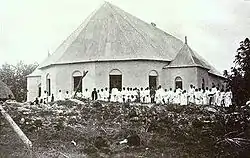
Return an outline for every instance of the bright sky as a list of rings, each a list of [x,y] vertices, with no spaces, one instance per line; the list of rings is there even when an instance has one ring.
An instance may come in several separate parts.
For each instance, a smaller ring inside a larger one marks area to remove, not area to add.
[[[152,22],[156,23],[158,27],[184,41],[184,36],[188,36],[188,44],[197,52],[220,71],[231,68],[236,49],[239,47],[239,42],[250,36],[250,0],[108,0],[122,9],[147,22]],[[101,0],[10,0],[0,0],[0,65],[6,62],[14,64],[21,59],[27,63],[41,62],[47,57],[48,52],[53,53],[58,46],[79,26],[90,13],[101,5],[105,1]]]

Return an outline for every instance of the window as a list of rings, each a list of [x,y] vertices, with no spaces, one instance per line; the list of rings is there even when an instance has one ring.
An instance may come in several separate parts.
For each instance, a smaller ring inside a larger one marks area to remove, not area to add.
[[[110,90],[112,90],[112,88],[117,88],[119,90],[123,89],[122,88],[122,75],[121,71],[117,69],[113,69],[109,74],[109,80]]]
[[[50,74],[47,74],[46,77],[46,92],[47,90],[49,97],[51,94],[51,78]]]
[[[182,82],[182,78],[180,77],[176,77],[175,80],[175,88],[177,89],[178,88],[182,89],[183,87]]]
[[[38,97],[41,97],[41,84],[39,84],[38,87]]]
[[[205,81],[203,77],[202,82],[202,89],[205,89]]]
[[[82,75],[80,71],[74,71],[73,74],[73,87],[74,91],[78,91],[77,90],[81,92],[82,92]]]

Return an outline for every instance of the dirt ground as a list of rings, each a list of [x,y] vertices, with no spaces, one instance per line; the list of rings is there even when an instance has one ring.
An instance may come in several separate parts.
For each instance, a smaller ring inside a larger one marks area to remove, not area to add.
[[[2,116],[0,116],[0,157],[9,158],[7,157],[23,158],[28,157],[47,158],[63,158],[72,157],[72,158],[85,157],[164,157],[248,157],[250,149],[249,109],[239,110],[236,112],[229,112],[223,108],[198,106],[194,105],[190,106],[167,105],[154,105],[150,106],[138,104],[126,104],[95,102],[83,100],[80,104],[73,101],[60,101],[52,103],[49,105],[30,105],[8,104],[4,107],[32,142],[33,146],[32,153],[28,150],[6,122]]]

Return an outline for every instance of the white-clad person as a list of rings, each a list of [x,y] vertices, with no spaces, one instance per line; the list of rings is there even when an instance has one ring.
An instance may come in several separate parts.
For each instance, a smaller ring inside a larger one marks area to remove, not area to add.
[[[168,105],[169,103],[169,92],[166,88],[163,95],[163,98],[164,104]]]
[[[91,99],[91,92],[87,90],[89,89],[86,88],[83,94],[83,98],[85,99],[89,99],[87,100]]]
[[[123,103],[123,98],[122,91],[118,90],[117,93],[117,102],[122,103]]]
[[[232,104],[232,91],[231,93],[230,89],[227,89],[225,93],[224,104],[225,102],[225,107],[227,107],[227,108],[231,106]]]
[[[127,92],[126,88],[124,86],[121,92],[123,102],[125,103],[127,100],[126,96]]]
[[[105,102],[109,101],[109,91],[107,87],[106,87],[104,92],[103,93],[104,101],[107,101]]]
[[[204,105],[208,105],[209,103],[209,96],[208,98],[209,90],[207,86],[206,89],[203,90],[202,99],[203,97],[203,103],[202,104]]]
[[[99,96],[98,97],[100,101],[104,101],[104,90],[102,88],[99,93]]]
[[[59,90],[57,96],[57,100],[64,100],[63,94],[61,90]]]
[[[177,104],[179,105],[181,101],[181,99],[182,89],[179,87],[178,86],[176,90],[177,96]]]
[[[112,88],[111,92],[111,96],[110,101],[113,102],[117,102],[117,97],[118,89],[116,88]]]
[[[220,94],[218,98],[217,103],[216,105],[219,106],[223,106],[224,104],[224,99],[225,93],[223,89],[221,89],[220,92]]]
[[[163,104],[163,99],[164,91],[162,87],[161,86],[160,84],[158,88],[156,91],[155,98],[156,96],[156,104]]]
[[[181,102],[180,100],[180,105],[187,105],[188,103],[188,96],[186,92],[186,90],[183,90],[182,94],[181,95],[181,100],[180,98]]]
[[[217,90],[217,89],[213,83],[212,86],[212,90],[211,91],[213,95],[212,98],[211,105],[215,105],[216,103],[216,95],[215,97]]]
[[[70,99],[70,95],[68,90],[67,92],[66,90],[65,97],[64,96],[65,100],[69,100]]]
[[[192,84],[191,84],[189,89],[188,92],[188,104],[194,104],[195,102],[194,98],[194,94],[195,90]]]
[[[194,98],[195,102],[193,102],[197,105],[201,104],[200,103],[200,95],[198,89],[196,87],[194,94]]]
[[[145,103],[150,103],[151,101],[150,95],[150,91],[149,87],[147,87],[144,92],[145,94]]]
[[[220,104],[219,100],[220,101],[219,97],[220,99],[220,91],[218,86],[216,89],[216,91],[214,96],[215,102],[214,106],[215,105],[216,105],[220,106],[217,104]]]
[[[145,103],[145,92],[143,88],[141,86],[140,93],[140,101],[141,103]]]
[[[174,102],[175,93],[171,90],[173,89],[171,87],[168,93],[169,93],[169,104],[173,104]]]

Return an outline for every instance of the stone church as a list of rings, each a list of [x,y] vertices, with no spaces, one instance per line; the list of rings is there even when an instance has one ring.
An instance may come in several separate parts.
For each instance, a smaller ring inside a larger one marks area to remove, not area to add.
[[[73,93],[80,82],[80,92],[87,88],[90,90],[94,88],[100,89],[106,87],[110,88],[133,87],[141,88],[162,85],[163,88],[174,88],[177,86],[187,90],[191,83],[197,87],[211,87],[213,83],[218,86],[222,86],[224,78],[218,71],[188,46],[186,37],[184,42],[158,28],[153,24],[149,24],[139,19],[117,7],[107,2],[105,2],[102,6],[91,14],[63,43],[58,47],[56,51],[52,54],[43,62],[39,66],[33,73],[27,76],[27,88],[28,92],[26,100],[30,101],[41,95],[44,90],[48,91],[49,95],[53,94],[56,95],[59,91]],[[88,71],[87,75],[82,79],[83,71]]]

